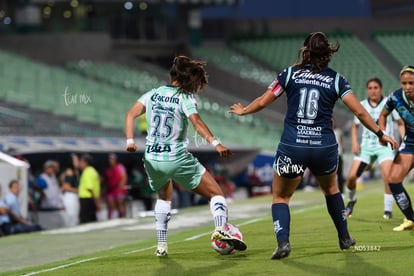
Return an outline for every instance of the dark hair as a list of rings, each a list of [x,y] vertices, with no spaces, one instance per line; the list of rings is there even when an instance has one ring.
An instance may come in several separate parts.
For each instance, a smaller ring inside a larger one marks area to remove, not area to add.
[[[20,184],[19,183],[19,181],[15,179],[14,179],[10,181],[8,187],[11,188],[14,183]]]
[[[184,56],[178,56],[173,59],[173,64],[170,70],[170,74],[171,82],[175,81],[178,82],[179,90],[180,93],[195,94],[202,90],[208,83],[207,79],[207,75],[204,67],[207,63],[203,61],[193,60],[188,57]]]
[[[369,79],[368,79],[366,83],[367,88],[370,82],[376,82],[379,86],[381,88],[383,87],[382,82],[378,77],[373,77]]]
[[[307,65],[312,65],[312,72],[318,73],[327,68],[333,54],[339,50],[340,46],[339,42],[337,41],[336,45],[330,44],[325,34],[321,32],[316,32],[308,35],[303,44],[303,47],[299,50],[298,55],[298,62],[294,66],[299,66],[303,68]],[[300,58],[302,58],[302,62],[299,62]]]
[[[82,156],[81,154],[80,160],[81,160],[88,164],[89,165],[91,165],[93,160],[93,157],[89,154],[83,154]]]

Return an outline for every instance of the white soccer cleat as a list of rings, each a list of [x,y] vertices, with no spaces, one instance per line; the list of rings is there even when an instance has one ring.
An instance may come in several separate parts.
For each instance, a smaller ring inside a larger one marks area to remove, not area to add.
[[[238,251],[242,251],[246,250],[247,246],[245,242],[239,238],[230,234],[229,232],[224,230],[220,228],[216,228],[214,232],[212,233],[211,240],[225,241],[226,242],[232,246]]]
[[[156,256],[160,257],[164,256],[168,256],[168,247],[167,243],[161,242],[159,242],[155,254]]]

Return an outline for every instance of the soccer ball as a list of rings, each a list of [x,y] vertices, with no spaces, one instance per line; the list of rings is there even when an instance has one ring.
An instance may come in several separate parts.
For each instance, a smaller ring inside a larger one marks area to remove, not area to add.
[[[219,253],[219,254],[224,255],[234,254],[237,250],[226,242],[224,241],[220,241],[215,239],[211,239],[211,244],[214,250]],[[236,237],[242,240],[242,234],[240,230],[235,225],[228,223],[226,225],[226,231],[228,231],[231,235]]]

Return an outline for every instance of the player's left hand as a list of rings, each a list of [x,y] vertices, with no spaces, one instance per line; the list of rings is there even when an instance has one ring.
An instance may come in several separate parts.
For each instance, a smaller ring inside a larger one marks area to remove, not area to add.
[[[240,103],[237,103],[230,106],[230,110],[228,111],[231,113],[233,113],[237,115],[243,115],[244,110],[244,106]]]

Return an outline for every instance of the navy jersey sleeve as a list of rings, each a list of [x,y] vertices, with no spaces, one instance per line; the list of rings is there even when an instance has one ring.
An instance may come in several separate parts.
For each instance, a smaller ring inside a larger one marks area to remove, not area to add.
[[[393,99],[395,98],[394,93],[393,93],[387,97],[387,99],[383,107],[383,108],[389,112],[393,111],[395,107]]]
[[[278,82],[283,89],[286,90],[290,77],[292,69],[291,67],[288,67],[278,74],[277,79]]]
[[[338,74],[337,73],[335,80],[335,88],[336,92],[341,99],[346,95],[352,92],[352,90],[351,86],[347,80],[342,75]]]

